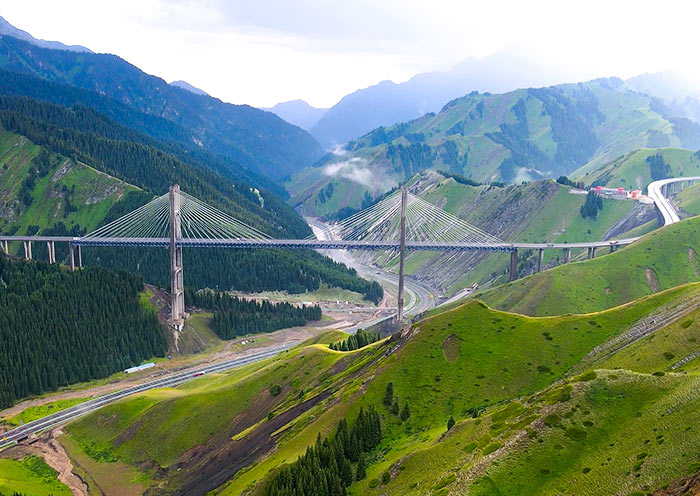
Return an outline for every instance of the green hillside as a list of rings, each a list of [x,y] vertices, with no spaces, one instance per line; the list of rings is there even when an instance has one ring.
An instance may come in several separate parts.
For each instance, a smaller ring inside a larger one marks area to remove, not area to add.
[[[568,264],[518,280],[501,287],[477,295],[493,307],[530,315],[556,315],[565,313],[597,311],[625,303],[648,294],[700,279],[700,260],[696,251],[698,236],[700,232],[700,218],[691,218],[653,232],[637,242],[614,253],[601,256],[593,260]]]
[[[417,172],[429,168],[449,170],[482,182],[503,181],[517,183],[527,180],[570,174],[576,170],[578,175],[592,172],[620,156],[643,147],[657,148],[691,146],[684,130],[677,130],[674,124],[652,109],[651,98],[628,90],[617,79],[601,79],[590,82],[535,89],[522,89],[499,95],[473,93],[450,102],[437,114],[430,113],[413,121],[375,130],[347,144],[347,153],[327,158],[325,162],[299,172],[286,184],[293,201],[310,214],[329,211],[335,203],[322,191],[332,181],[338,194],[347,199],[360,199],[366,190],[375,196]]]
[[[655,221],[643,229],[650,229],[656,226],[654,210],[635,201],[603,199],[603,210],[594,218],[581,216],[580,210],[587,196],[570,193],[568,187],[551,180],[544,180],[502,187],[490,186],[474,186],[432,171],[425,171],[411,178],[407,183],[408,188],[423,199],[508,242],[562,242],[593,241],[625,236],[627,231],[646,223],[648,219]],[[457,254],[415,252],[409,254],[406,266],[408,273],[449,294],[453,291],[476,283],[492,285],[507,282],[508,254],[478,252]],[[522,250],[519,256],[519,275],[526,275],[536,270],[536,252]],[[554,266],[561,262],[561,252],[545,251],[544,267]],[[390,262],[392,269],[397,270],[395,256]],[[381,263],[386,256],[380,254],[374,258]],[[625,216],[630,216],[627,222],[617,225]]]
[[[24,137],[4,130],[0,130],[0,213],[0,231],[26,233],[30,228],[49,229],[62,222],[69,229],[74,226],[92,230],[99,224],[112,206],[129,192],[138,190],[133,186],[81,163],[56,154],[50,154]],[[34,177],[33,186],[24,183],[30,176]],[[42,163],[46,163],[45,169],[38,172]]]
[[[225,374],[206,377],[178,388],[149,392],[109,406],[70,425],[62,442],[98,484],[108,464],[113,472],[128,474],[145,487],[158,487],[161,493],[201,494],[224,484],[218,494],[238,495],[253,486],[255,494],[262,494],[262,482],[270,471],[295,460],[319,434],[328,435],[341,417],[354,418],[360,408],[379,407],[385,437],[370,461],[367,478],[352,486],[349,494],[425,494],[425,489],[437,485],[442,475],[464,465],[451,463],[455,451],[467,461],[495,450],[503,440],[544,416],[538,405],[545,409],[558,400],[569,401],[561,387],[539,396],[538,404],[526,405],[506,402],[546,389],[560,379],[594,347],[613,338],[644,315],[665,304],[694,295],[698,288],[688,286],[594,315],[534,318],[491,310],[479,302],[471,302],[418,323],[406,335],[351,353],[333,352],[323,345],[308,343],[281,356]],[[382,405],[387,383],[392,382],[399,404],[410,404],[410,416],[404,422]],[[469,438],[454,443],[444,436],[446,419],[451,415],[459,422],[457,430]],[[372,482],[396,463],[407,465],[387,487]],[[498,427],[490,428],[490,415],[506,406],[508,411],[496,415]],[[323,342],[336,341],[338,336],[327,336]],[[280,385],[276,397],[271,386]]]
[[[700,154],[689,150],[673,148],[651,149],[645,148],[627,154],[594,171],[581,176],[580,179],[589,185],[600,185],[610,187],[622,187],[626,189],[639,189],[645,192],[648,184],[652,181],[668,177],[696,176],[700,174]],[[574,172],[571,177],[577,177],[578,172]],[[660,161],[657,157],[661,157]]]

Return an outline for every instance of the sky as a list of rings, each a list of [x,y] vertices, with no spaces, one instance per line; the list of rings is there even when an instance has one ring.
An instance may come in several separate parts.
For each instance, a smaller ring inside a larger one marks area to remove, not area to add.
[[[510,46],[527,46],[545,63],[569,67],[572,78],[587,79],[606,76],[630,77],[637,74],[675,68],[683,70],[700,82],[700,66],[697,62],[697,22],[700,6],[691,1],[561,0],[455,0],[119,0],[0,0],[0,14],[10,23],[38,38],[88,46],[92,51],[116,54],[147,72],[169,81],[182,79],[227,102],[264,107],[299,98],[317,107],[330,107],[346,94],[385,80],[401,82],[420,72],[448,69],[467,57],[483,58]]]

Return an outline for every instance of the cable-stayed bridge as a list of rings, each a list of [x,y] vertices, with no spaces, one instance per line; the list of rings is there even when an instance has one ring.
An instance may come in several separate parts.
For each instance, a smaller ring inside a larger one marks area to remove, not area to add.
[[[0,236],[0,243],[5,253],[9,254],[8,242],[23,242],[25,259],[32,259],[32,242],[47,242],[49,263],[56,263],[55,242],[64,242],[69,244],[69,262],[72,270],[82,266],[81,246],[151,247],[170,248],[171,273],[171,324],[181,328],[185,315],[182,249],[214,247],[234,248],[335,249],[377,250],[396,252],[399,256],[399,289],[397,311],[397,318],[400,322],[403,317],[404,256],[410,250],[449,251],[498,251],[510,253],[509,279],[514,280],[517,276],[518,249],[538,249],[537,271],[541,270],[544,249],[563,249],[565,263],[569,261],[572,248],[588,248],[588,258],[594,257],[597,248],[609,247],[610,251],[639,239],[631,238],[609,241],[574,243],[508,243],[411,194],[405,189],[397,191],[370,207],[355,214],[332,227],[336,240],[302,239],[275,239],[264,233],[180,190],[179,186],[172,186],[169,192],[118,219],[82,237],[20,236]]]

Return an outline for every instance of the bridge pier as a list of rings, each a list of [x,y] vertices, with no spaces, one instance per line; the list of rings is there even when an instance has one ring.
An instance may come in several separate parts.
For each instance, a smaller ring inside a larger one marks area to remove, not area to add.
[[[72,243],[68,243],[69,251],[69,259],[70,269],[71,271],[75,271],[76,267],[75,266],[75,258],[74,247]]]
[[[27,262],[28,261],[32,259],[32,242],[30,241],[23,241],[24,253],[24,258]]]
[[[2,245],[3,251],[5,255],[9,255],[9,247],[7,239],[2,242]]]
[[[563,263],[565,264],[570,262],[570,260],[571,248],[563,248]]]
[[[79,270],[83,268],[82,259],[82,254],[81,245],[78,245],[77,248],[78,266]]]
[[[400,228],[399,265],[399,279],[398,284],[397,307],[396,319],[399,324],[403,322],[404,318],[404,272],[405,250],[406,217],[407,192],[407,188],[402,188],[401,193],[401,205]]]
[[[171,278],[171,315],[170,324],[178,330],[182,330],[184,324],[185,312],[184,293],[183,270],[182,247],[177,245],[177,241],[182,237],[181,229],[180,194],[180,190],[178,185],[170,186],[169,200],[170,198],[170,256]]]
[[[48,264],[54,264],[56,263],[55,252],[55,244],[53,241],[47,241]]]
[[[517,279],[517,267],[518,257],[517,248],[513,248],[510,253],[509,279],[509,282]]]
[[[543,258],[544,250],[541,248],[538,249],[537,262],[537,272],[541,272],[542,268]]]

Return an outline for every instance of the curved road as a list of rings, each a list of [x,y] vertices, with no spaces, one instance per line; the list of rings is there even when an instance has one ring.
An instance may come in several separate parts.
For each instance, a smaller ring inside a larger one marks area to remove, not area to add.
[[[653,200],[660,212],[663,218],[664,226],[680,221],[679,217],[672,205],[664,195],[662,189],[667,185],[673,183],[687,181],[693,181],[700,180],[700,176],[671,178],[652,182],[648,186],[648,196]]]

